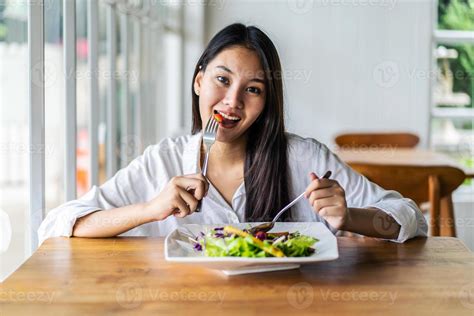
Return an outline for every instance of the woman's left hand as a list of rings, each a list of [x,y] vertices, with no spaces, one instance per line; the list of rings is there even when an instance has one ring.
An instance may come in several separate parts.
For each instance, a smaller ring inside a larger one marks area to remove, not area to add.
[[[335,229],[341,229],[347,221],[348,213],[344,189],[339,184],[336,180],[327,179],[323,178],[319,179],[313,171],[310,175],[311,182],[305,191],[305,195],[313,209],[318,215],[322,217]]]

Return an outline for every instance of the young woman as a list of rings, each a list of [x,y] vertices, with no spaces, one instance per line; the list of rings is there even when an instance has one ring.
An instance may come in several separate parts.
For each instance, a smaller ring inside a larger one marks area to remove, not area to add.
[[[415,203],[396,192],[384,190],[352,170],[325,146],[314,139],[301,137],[285,132],[282,82],[279,56],[271,40],[256,27],[233,24],[223,29],[212,39],[200,58],[195,69],[192,88],[192,108],[193,118],[192,135],[165,139],[156,145],[149,146],[144,153],[100,187],[95,186],[81,198],[67,203],[49,212],[39,230],[40,242],[53,236],[105,237],[118,235],[151,236],[163,236],[183,223],[232,223],[270,220],[284,206],[302,192],[306,191],[306,198],[294,206],[283,219],[287,221],[322,221],[335,233],[340,230],[402,242],[415,236],[426,236],[427,224]],[[218,130],[216,141],[210,153],[207,179],[200,174],[205,152],[202,142],[202,128],[214,111],[220,112],[225,118]],[[330,179],[319,179],[327,170],[333,171]],[[201,212],[195,212],[198,201],[202,201]]]

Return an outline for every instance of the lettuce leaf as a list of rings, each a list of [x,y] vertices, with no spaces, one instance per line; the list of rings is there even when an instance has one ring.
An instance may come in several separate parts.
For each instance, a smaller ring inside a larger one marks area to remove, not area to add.
[[[243,257],[255,258],[262,257],[271,257],[273,256],[258,247],[250,237],[243,237],[236,235],[225,237],[215,237],[210,234],[203,237],[200,244],[203,246],[206,256],[213,257],[222,257],[226,256]],[[281,250],[287,257],[292,257],[309,256],[315,251],[311,246],[318,241],[317,239],[297,233],[292,233],[286,241],[281,242],[274,246]],[[267,245],[272,244],[267,239],[262,242]]]
[[[288,239],[287,240],[276,245],[279,249],[283,251],[287,257],[291,257],[308,256],[314,252],[314,249],[310,247],[319,240],[315,238],[308,236],[296,234],[296,235]]]
[[[211,257],[233,256],[238,257],[264,257],[268,256],[266,252],[254,245],[254,244],[251,238],[245,238],[237,236],[228,237],[222,238],[216,238],[207,236],[204,238],[205,250],[205,255]]]

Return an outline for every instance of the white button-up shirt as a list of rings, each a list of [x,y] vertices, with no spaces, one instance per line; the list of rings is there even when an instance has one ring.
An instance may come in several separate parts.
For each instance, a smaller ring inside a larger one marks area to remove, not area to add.
[[[147,147],[143,154],[131,162],[126,168],[122,169],[100,187],[94,185],[91,190],[79,199],[68,202],[50,211],[38,230],[40,243],[52,236],[71,236],[76,220],[98,210],[106,210],[149,201],[159,194],[173,176],[199,173],[200,169],[199,165],[201,144],[201,134],[164,139],[158,144]],[[312,138],[305,138],[288,133],[288,157],[290,184],[290,201],[296,197],[307,188],[310,182],[308,174],[312,171],[321,176],[328,170],[332,171],[332,179],[337,180],[345,191],[347,206],[359,208],[375,207],[391,215],[401,227],[397,242],[402,242],[415,236],[427,236],[427,224],[419,209],[413,201],[402,197],[398,192],[385,190],[354,171],[342,161],[323,144]],[[245,211],[246,195],[244,182],[236,191],[232,199],[232,205],[228,204],[218,191],[210,184],[208,194],[202,201],[201,211],[182,218],[170,216],[164,220],[145,224],[125,232],[120,236],[165,236],[180,225],[189,223],[208,224],[238,223],[245,221]],[[292,218],[300,222],[320,221],[326,224],[333,233],[337,232],[321,217],[316,214],[307,199],[301,199],[292,209]],[[366,223],[376,229],[383,230],[383,223]]]

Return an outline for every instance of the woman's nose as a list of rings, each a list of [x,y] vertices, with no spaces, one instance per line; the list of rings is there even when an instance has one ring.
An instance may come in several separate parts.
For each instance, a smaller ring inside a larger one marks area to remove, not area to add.
[[[242,102],[240,89],[237,87],[233,87],[229,89],[228,89],[224,100],[224,104],[231,107],[240,108],[243,106],[243,102]]]

